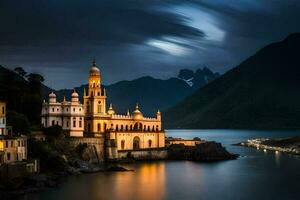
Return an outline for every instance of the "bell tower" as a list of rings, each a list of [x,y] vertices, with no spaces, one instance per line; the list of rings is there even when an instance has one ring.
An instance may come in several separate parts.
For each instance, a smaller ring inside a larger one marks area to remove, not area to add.
[[[92,134],[98,132],[100,132],[99,131],[96,124],[97,124],[97,117],[100,117],[106,115],[106,91],[105,89],[101,87],[101,76],[99,68],[97,67],[95,59],[94,59],[92,63],[92,66],[89,71],[88,84],[88,88],[87,95],[85,89],[84,92],[84,106],[86,123],[86,129],[85,131]]]

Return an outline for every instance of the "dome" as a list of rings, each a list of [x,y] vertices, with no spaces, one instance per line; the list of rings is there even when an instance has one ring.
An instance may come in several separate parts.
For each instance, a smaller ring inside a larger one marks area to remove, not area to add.
[[[55,92],[51,92],[49,95],[49,103],[56,103],[56,95],[53,93]]]
[[[71,96],[72,103],[73,102],[75,102],[79,101],[79,96],[75,89],[74,90]]]
[[[52,92],[49,94],[49,98],[56,98],[56,96],[54,92]]]
[[[110,104],[110,106],[107,112],[107,114],[111,115],[115,114],[114,110],[113,109],[112,104]]]
[[[99,68],[97,68],[95,59],[94,58],[92,66],[89,72],[91,74],[98,74],[96,75],[100,74],[100,72]]]
[[[72,99],[73,97],[78,98],[79,97],[78,93],[74,90],[72,94]]]
[[[132,114],[135,121],[136,120],[141,120],[143,118],[143,114],[142,113],[139,109],[139,108],[138,104],[137,104],[135,109]]]
[[[100,71],[96,66],[92,66],[92,67],[89,72],[91,74],[99,74],[100,72]]]

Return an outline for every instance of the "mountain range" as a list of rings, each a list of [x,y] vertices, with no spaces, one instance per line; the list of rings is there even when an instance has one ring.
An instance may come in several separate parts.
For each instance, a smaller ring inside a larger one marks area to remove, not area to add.
[[[140,104],[142,112],[146,115],[156,115],[157,109],[164,110],[173,106],[198,89],[202,87],[219,76],[219,74],[213,72],[206,67],[195,71],[188,69],[181,69],[177,77],[173,77],[166,80],[158,79],[148,76],[143,77],[129,81],[122,81],[109,85],[104,86],[107,91],[107,103],[113,103],[114,110],[118,113],[126,113],[128,109],[133,109],[136,103]],[[58,100],[62,100],[65,95],[67,99],[71,96],[73,89],[55,90]],[[82,98],[84,89],[89,87],[87,84],[74,88]],[[44,98],[47,99],[47,90],[44,94]]]
[[[164,124],[166,128],[249,128],[253,129],[286,128],[300,128],[300,59],[299,55],[300,45],[300,33],[294,33],[282,41],[270,44],[263,48],[234,68],[195,92],[173,107],[163,113]]]

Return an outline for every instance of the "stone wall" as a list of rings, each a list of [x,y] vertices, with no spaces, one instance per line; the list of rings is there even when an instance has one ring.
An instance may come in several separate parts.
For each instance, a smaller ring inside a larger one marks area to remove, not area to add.
[[[104,141],[105,141],[104,137],[97,137],[91,138],[87,137],[84,137],[80,138],[69,138],[70,145],[74,147],[74,148],[78,146],[80,144],[86,144],[87,146],[87,148],[85,152],[84,153],[85,156],[89,156],[91,159],[91,160],[93,163],[98,162],[98,163],[103,162],[105,157],[104,146]]]
[[[119,159],[127,159],[128,157],[132,158],[136,160],[156,160],[167,159],[168,155],[168,153],[167,149],[143,149],[145,150],[141,150],[125,151],[127,150],[122,151],[118,151],[118,155]]]

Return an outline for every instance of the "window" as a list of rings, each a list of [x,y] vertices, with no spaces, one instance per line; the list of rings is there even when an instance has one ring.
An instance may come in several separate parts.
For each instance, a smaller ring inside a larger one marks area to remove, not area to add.
[[[76,127],[76,120],[74,120],[73,123],[73,127]]]
[[[57,108],[57,111],[59,111],[59,108]]]
[[[8,147],[8,141],[6,141],[5,146],[7,149]]]
[[[133,140],[133,149],[135,150],[140,148],[140,138],[137,136],[135,136]]]
[[[15,142],[11,141],[11,147],[14,147],[14,143]]]
[[[75,112],[75,108],[73,108],[74,113]]]
[[[55,124],[55,120],[52,120],[52,126],[56,125]]]
[[[54,112],[54,108],[52,108],[53,113]]]
[[[69,127],[69,121],[67,121],[66,124],[67,127]]]
[[[7,153],[7,160],[10,160],[11,156],[10,153]]]
[[[97,96],[100,96],[100,92],[96,93],[99,95]]]
[[[97,131],[100,132],[101,130],[101,124],[99,122],[97,126]]]
[[[81,129],[82,125],[82,121],[79,121],[79,126]]]
[[[152,140],[148,140],[148,145],[150,149],[152,145]]]
[[[6,108],[2,107],[2,112],[3,116],[5,113],[5,109]]]
[[[81,108],[79,108],[79,111],[81,111]]]
[[[125,147],[125,140],[122,140],[121,143],[121,149],[123,150]]]
[[[68,113],[68,108],[66,110]]]
[[[18,147],[22,146],[21,145],[19,140],[18,143]]]
[[[102,113],[101,112],[102,107],[100,103],[98,106],[98,113]]]

